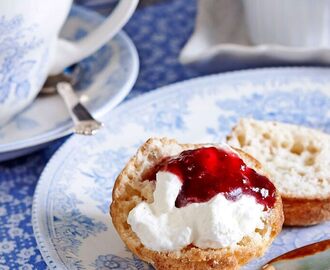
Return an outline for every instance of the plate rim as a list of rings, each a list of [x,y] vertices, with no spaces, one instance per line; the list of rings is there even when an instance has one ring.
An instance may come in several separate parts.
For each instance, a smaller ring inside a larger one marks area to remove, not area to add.
[[[126,31],[121,30],[115,35],[124,41],[128,48],[132,56],[132,63],[131,68],[132,70],[129,77],[127,78],[124,87],[118,92],[103,106],[93,111],[93,115],[97,117],[101,117],[122,102],[126,96],[130,93],[136,81],[138,76],[140,63],[137,50],[133,42],[130,38],[125,32]],[[60,138],[64,137],[73,133],[73,123],[70,121],[69,123],[57,128],[41,134],[14,142],[4,144],[0,144],[0,155],[4,155],[9,154],[25,149],[37,147],[37,146],[46,144]],[[96,20],[101,20],[105,18],[94,11],[87,10],[87,9],[78,5],[73,5],[72,9],[73,9],[88,16],[92,17]],[[2,161],[6,160],[4,157]]]
[[[311,57],[314,62],[319,62],[319,64],[324,64],[330,62],[326,60],[322,60],[326,54],[329,54],[330,48],[328,47],[312,48],[283,46],[281,45],[266,44],[251,46],[239,44],[231,43],[222,43],[214,46],[205,51],[203,51],[193,54],[188,55],[186,47],[183,48],[179,56],[180,60],[183,64],[192,64],[196,63],[201,62],[206,59],[209,59],[218,55],[225,54],[230,54],[238,56],[251,57],[255,57],[266,56],[274,58],[274,61],[291,62],[297,65],[300,63],[311,61]],[[290,59],[288,60],[288,56]]]
[[[45,262],[50,269],[68,269],[68,267],[61,262],[61,260],[56,261],[52,256],[54,253],[58,259],[58,256],[53,245],[46,247],[47,246],[46,242],[51,242],[51,239],[46,239],[42,234],[42,223],[38,217],[38,210],[42,204],[38,202],[42,199],[42,192],[51,182],[52,177],[63,161],[61,157],[67,156],[70,152],[74,150],[77,145],[83,145],[82,141],[86,140],[89,138],[74,135],[65,142],[53,155],[43,170],[39,178],[33,198],[31,218],[33,230],[39,250]],[[235,77],[241,75],[249,76],[255,73],[266,73],[287,71],[292,73],[298,72],[315,71],[326,71],[330,74],[330,69],[323,67],[275,67],[271,68],[259,68],[244,70],[232,71],[221,73],[197,77],[163,86],[122,103],[107,115],[110,116],[115,117],[128,107],[134,107],[134,104],[140,104],[149,100],[153,100],[162,92],[166,91],[167,94],[174,92],[179,88],[184,89],[189,89],[188,85],[193,83],[195,84],[202,84],[214,80],[227,79],[231,77]],[[181,90],[185,92],[190,90]],[[286,74],[290,77],[290,73]]]

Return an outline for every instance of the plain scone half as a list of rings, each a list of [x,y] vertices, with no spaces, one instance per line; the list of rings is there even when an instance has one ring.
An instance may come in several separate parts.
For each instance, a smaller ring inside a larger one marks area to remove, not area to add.
[[[283,222],[283,212],[281,199],[279,194],[276,190],[274,207],[268,210],[267,219],[263,221],[265,225],[263,230],[257,229],[256,233],[260,234],[259,241],[246,236],[233,248],[233,247],[212,249],[212,248],[203,249],[190,245],[180,250],[161,252],[150,250],[143,245],[136,234],[132,230],[127,220],[130,211],[138,204],[143,201],[151,203],[153,200],[153,192],[155,188],[155,183],[151,181],[142,181],[145,174],[165,157],[176,156],[185,150],[201,148],[206,145],[198,144],[179,144],[176,140],[164,138],[152,138],[143,144],[138,150],[135,156],[132,157],[117,178],[113,190],[110,212],[114,226],[119,234],[121,238],[130,250],[141,259],[151,264],[157,269],[161,270],[170,269],[188,269],[203,270],[214,269],[231,270],[238,269],[243,265],[255,258],[262,256],[271,243],[281,230]],[[259,173],[266,176],[262,169],[261,164],[249,155],[240,150],[236,150],[242,160],[250,167]]]
[[[247,118],[242,118],[233,128],[230,135],[227,138],[227,143],[233,147],[237,147],[256,158],[270,175],[281,195],[282,199],[285,219],[284,224],[291,226],[304,226],[317,224],[325,221],[330,220],[330,136],[317,130],[301,126],[271,121],[263,121]]]

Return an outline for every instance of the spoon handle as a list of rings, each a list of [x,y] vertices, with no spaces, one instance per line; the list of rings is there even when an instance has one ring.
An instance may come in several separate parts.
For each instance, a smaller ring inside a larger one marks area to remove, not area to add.
[[[66,105],[73,120],[75,125],[74,130],[75,133],[85,135],[94,135],[103,125],[102,123],[94,119],[90,112],[85,108],[83,104],[81,104],[70,83],[66,82],[59,82],[56,86],[58,92],[62,97]]]

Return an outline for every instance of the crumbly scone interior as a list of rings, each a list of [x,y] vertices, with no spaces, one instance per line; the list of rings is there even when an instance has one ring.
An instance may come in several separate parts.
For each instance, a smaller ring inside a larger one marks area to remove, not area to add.
[[[330,136],[317,130],[307,128],[283,123],[262,121],[251,119],[241,119],[233,129],[227,140],[230,145],[240,148],[254,157],[265,166],[267,170],[273,178],[274,182],[281,194],[287,197],[304,198],[330,198]]]

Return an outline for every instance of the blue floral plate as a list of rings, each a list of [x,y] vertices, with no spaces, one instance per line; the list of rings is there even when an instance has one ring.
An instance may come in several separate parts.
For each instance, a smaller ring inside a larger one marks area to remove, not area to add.
[[[104,117],[106,127],[104,131],[91,138],[74,136],[56,153],[43,172],[35,194],[33,206],[33,227],[40,250],[50,269],[152,269],[149,265],[145,264],[133,256],[125,247],[113,227],[108,212],[114,180],[129,158],[146,139],[153,136],[164,136],[173,137],[182,142],[218,142],[224,140],[225,136],[240,117],[253,117],[257,119],[275,120],[307,126],[330,132],[330,70],[318,68],[279,68],[237,72],[195,79],[165,87],[127,102],[123,104]],[[285,228],[264,257],[249,264],[244,269],[250,270],[257,269],[268,260],[294,248],[330,237],[330,222],[306,228]]]
[[[75,88],[86,105],[95,116],[99,117],[110,110],[123,100],[130,91],[137,77],[139,64],[137,52],[132,42],[124,32],[121,32],[98,51],[88,58],[78,64],[80,71],[78,75],[78,82]],[[63,102],[60,97],[55,95],[36,99],[30,107],[20,114],[4,127],[0,128],[0,161],[5,160],[19,156],[40,148],[45,144],[51,141],[71,133],[73,125],[68,112]],[[61,35],[71,39],[79,39],[101,22],[102,22],[102,17],[96,13],[74,5],[71,11],[69,18],[64,27]]]

